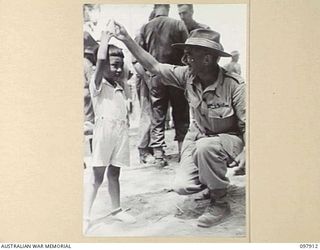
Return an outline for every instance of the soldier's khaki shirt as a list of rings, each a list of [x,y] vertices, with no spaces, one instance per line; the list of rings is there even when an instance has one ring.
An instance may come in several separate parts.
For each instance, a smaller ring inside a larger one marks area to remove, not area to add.
[[[165,64],[161,64],[160,69],[160,73],[164,84],[173,86],[184,89],[186,97],[190,104],[194,109],[194,120],[200,132],[208,135],[212,134],[229,133],[229,134],[244,135],[246,118],[245,111],[246,107],[245,98],[245,85],[243,79],[239,76],[235,74],[227,72],[223,68],[219,67],[219,72],[217,80],[203,90],[198,78],[191,74],[187,66],[177,66]]]

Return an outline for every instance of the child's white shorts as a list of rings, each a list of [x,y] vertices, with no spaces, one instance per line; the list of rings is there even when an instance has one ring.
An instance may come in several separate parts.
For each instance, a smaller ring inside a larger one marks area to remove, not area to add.
[[[114,120],[106,119],[103,117],[98,117],[95,121],[95,126],[93,132],[92,151],[92,162],[91,166],[95,167],[106,166],[112,165],[118,167],[128,167],[130,164],[129,145],[129,141],[128,128],[127,121],[123,120]]]

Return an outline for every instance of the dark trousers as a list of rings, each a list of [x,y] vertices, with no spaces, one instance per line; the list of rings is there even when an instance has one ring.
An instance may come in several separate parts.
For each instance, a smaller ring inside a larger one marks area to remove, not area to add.
[[[189,106],[184,94],[184,90],[170,86],[167,86],[162,83],[159,77],[155,76],[151,78],[151,90],[150,92],[152,109],[151,126],[151,136],[150,147],[155,148],[164,147],[165,145],[164,136],[166,115],[168,108],[168,102],[170,101],[172,108],[172,115],[175,128],[175,140],[182,142],[188,130],[190,121],[189,112]]]
[[[148,152],[152,153],[152,150],[149,145],[150,144],[151,130],[151,121],[152,113],[151,109],[150,92],[146,82],[145,81],[142,77],[138,77],[140,78],[137,78],[137,88],[138,96],[140,104],[140,119],[138,137],[138,142],[137,144],[139,151],[144,152]]]

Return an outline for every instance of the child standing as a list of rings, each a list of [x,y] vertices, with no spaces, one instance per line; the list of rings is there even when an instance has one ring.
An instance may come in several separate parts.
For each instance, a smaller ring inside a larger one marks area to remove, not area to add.
[[[102,183],[104,178],[105,172],[107,170],[108,189],[111,201],[112,212],[109,214],[115,219],[127,223],[134,223],[136,219],[121,209],[120,204],[120,187],[119,182],[120,168],[129,166],[129,150],[127,112],[123,89],[119,83],[122,78],[124,60],[124,56],[121,49],[113,45],[109,45],[109,41],[111,37],[110,31],[102,32],[100,48],[98,49],[96,70],[90,83],[90,92],[92,100],[95,117],[95,121],[93,133],[93,147],[92,158],[93,180],[87,188],[84,212],[84,230],[86,232],[90,224],[90,212],[98,190]]]

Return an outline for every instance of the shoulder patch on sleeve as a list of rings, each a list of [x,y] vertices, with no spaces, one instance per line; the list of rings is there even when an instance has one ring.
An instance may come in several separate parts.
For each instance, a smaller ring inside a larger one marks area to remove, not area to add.
[[[239,75],[235,73],[231,72],[224,71],[226,72],[224,73],[226,77],[232,78],[234,80],[239,84],[243,84],[245,83],[243,78]]]

